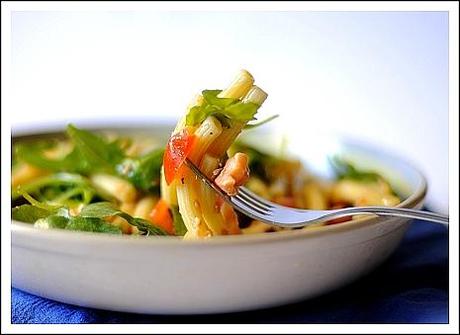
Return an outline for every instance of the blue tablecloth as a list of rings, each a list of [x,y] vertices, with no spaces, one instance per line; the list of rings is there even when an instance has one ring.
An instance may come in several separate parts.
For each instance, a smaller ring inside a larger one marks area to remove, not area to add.
[[[13,288],[12,293],[12,323],[448,323],[448,229],[440,225],[418,221],[414,221],[400,246],[384,264],[367,276],[346,287],[317,298],[298,303],[275,308],[249,312],[200,316],[169,316],[147,315],[114,312],[73,306],[38,297]]]

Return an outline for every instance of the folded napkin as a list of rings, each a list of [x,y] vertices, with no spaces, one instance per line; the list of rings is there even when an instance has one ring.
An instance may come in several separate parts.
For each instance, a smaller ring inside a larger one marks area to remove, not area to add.
[[[248,312],[200,316],[164,316],[114,312],[75,306],[61,303],[35,296],[13,288],[12,293],[12,323],[448,323],[448,229],[440,225],[418,221],[413,221],[400,246],[386,262],[373,272],[350,285],[317,298],[294,304],[273,308]]]

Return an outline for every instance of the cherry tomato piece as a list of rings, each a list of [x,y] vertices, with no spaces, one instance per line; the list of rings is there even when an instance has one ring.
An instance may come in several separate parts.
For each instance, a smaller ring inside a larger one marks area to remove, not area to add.
[[[166,181],[168,185],[176,178],[178,174],[180,169],[188,155],[191,152],[195,138],[193,134],[191,136],[186,128],[181,131],[175,134],[169,139],[164,155],[163,160],[164,172]]]
[[[152,210],[149,216],[151,222],[158,226],[162,228],[170,234],[173,235],[174,231],[173,219],[171,213],[170,213],[168,204],[164,200],[160,199]]]

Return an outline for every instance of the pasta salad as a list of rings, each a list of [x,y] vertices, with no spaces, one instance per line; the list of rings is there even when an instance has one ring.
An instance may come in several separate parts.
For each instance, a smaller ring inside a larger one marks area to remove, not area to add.
[[[239,134],[246,129],[256,127],[274,118],[258,121],[255,117],[267,98],[267,93],[254,84],[255,80],[247,70],[241,70],[225,90],[204,90],[194,98],[179,121],[166,144],[157,141],[154,135],[148,138],[103,132],[91,132],[68,124],[65,137],[15,142],[13,146],[12,177],[12,219],[29,223],[40,229],[61,229],[115,234],[180,236],[186,239],[201,239],[219,235],[251,234],[290,230],[286,228],[276,227],[254,220],[235,210],[195,176],[183,163],[187,157],[229,194],[235,194],[239,186],[243,184],[258,195],[285,206],[310,209],[323,209],[367,205],[394,206],[401,201],[384,178],[375,172],[358,170],[346,160],[336,157],[330,161],[336,172],[335,180],[322,180],[311,175],[299,160],[267,152],[238,139]],[[349,217],[323,223],[332,224],[353,219]]]

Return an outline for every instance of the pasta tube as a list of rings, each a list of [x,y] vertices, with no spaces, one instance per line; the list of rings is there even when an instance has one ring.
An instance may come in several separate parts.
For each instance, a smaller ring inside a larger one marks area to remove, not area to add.
[[[195,98],[188,108],[187,114],[181,119],[176,127],[168,144],[163,162],[162,187],[162,197],[170,204],[178,204],[180,213],[187,229],[186,238],[201,238],[216,235],[240,233],[236,214],[233,209],[222,201],[215,193],[195,177],[193,173],[181,165],[186,157],[193,161],[205,173],[211,177],[214,170],[220,167],[228,149],[242,130],[248,121],[252,120],[257,110],[267,98],[267,94],[261,89],[254,85],[254,78],[247,70],[241,70],[226,90],[220,91],[205,90]]]
[[[101,173],[97,173],[90,176],[91,182],[98,188],[109,194],[121,202],[134,202],[137,197],[137,191],[135,187],[129,182],[125,180],[115,176]]]

